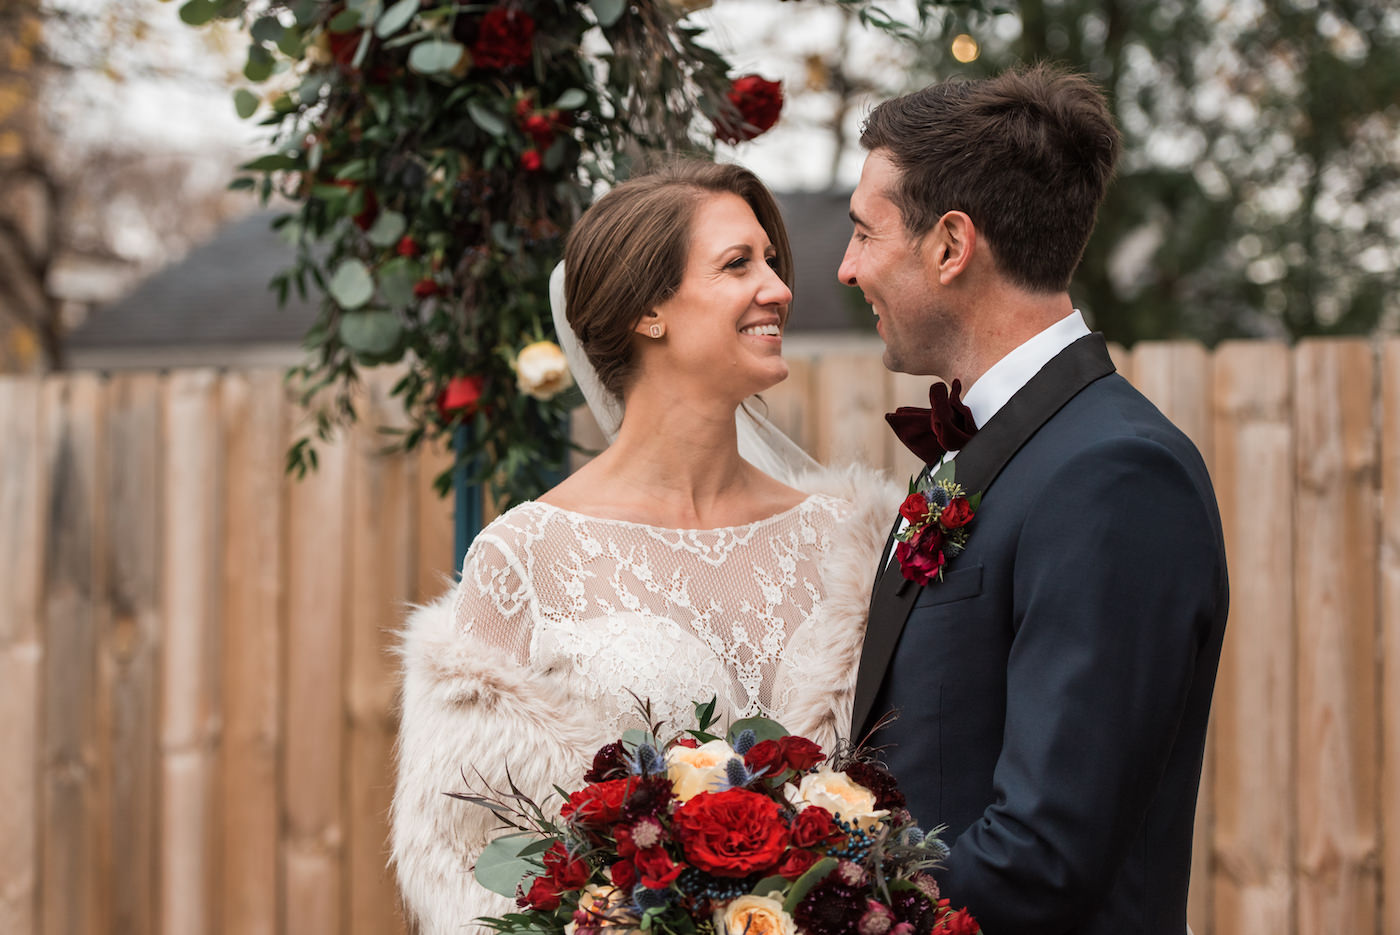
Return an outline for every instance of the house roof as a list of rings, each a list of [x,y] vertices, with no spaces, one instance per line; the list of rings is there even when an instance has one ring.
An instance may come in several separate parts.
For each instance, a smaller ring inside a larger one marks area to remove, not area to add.
[[[73,367],[135,367],[221,364],[252,358],[279,364],[297,360],[299,341],[315,320],[320,299],[302,300],[290,291],[286,306],[280,306],[268,283],[289,265],[290,247],[270,225],[274,212],[256,212],[226,225],[209,241],[145,279],[128,295],[94,311],[68,338],[67,347]],[[791,193],[778,195],[796,259],[795,297],[789,332],[872,331],[873,321],[858,291],[841,286],[834,277],[850,233],[845,218],[848,195],[842,193]]]

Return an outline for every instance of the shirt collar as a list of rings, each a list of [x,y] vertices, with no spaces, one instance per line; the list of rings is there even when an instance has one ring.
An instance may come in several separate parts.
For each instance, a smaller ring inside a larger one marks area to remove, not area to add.
[[[1062,350],[1081,338],[1091,333],[1079,310],[1075,309],[1069,315],[1046,328],[1011,351],[985,372],[963,395],[963,402],[971,411],[977,426],[982,427],[1041,369]]]

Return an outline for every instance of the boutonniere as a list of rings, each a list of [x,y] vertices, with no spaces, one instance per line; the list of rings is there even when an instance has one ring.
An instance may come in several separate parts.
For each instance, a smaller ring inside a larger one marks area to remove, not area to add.
[[[943,570],[948,560],[961,553],[965,548],[969,533],[968,526],[973,519],[980,504],[982,492],[969,495],[955,480],[955,460],[944,464],[922,485],[911,479],[909,495],[900,507],[900,513],[909,523],[898,535],[895,556],[905,578],[921,586],[943,579]]]

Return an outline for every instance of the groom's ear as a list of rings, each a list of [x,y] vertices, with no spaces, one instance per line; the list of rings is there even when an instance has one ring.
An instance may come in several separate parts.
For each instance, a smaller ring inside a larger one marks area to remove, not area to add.
[[[962,211],[950,211],[941,216],[925,237],[924,248],[926,266],[931,276],[935,277],[943,285],[949,285],[969,267],[977,245],[977,232],[969,216]]]

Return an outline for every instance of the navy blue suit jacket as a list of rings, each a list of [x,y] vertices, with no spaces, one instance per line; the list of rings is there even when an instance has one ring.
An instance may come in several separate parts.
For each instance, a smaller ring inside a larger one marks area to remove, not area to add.
[[[923,828],[942,826],[952,854],[939,875],[944,894],[977,915],[988,935],[1183,935],[1194,815],[1209,708],[1225,624],[1227,595],[1224,546],[1217,506],[1205,466],[1191,442],[1115,371],[1100,335],[1090,335],[1060,352],[956,456],[957,482],[984,493],[965,552],[948,563],[943,581],[916,588],[891,567],[877,580],[856,692],[853,732],[859,738],[892,709],[899,717],[873,734]]]

